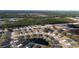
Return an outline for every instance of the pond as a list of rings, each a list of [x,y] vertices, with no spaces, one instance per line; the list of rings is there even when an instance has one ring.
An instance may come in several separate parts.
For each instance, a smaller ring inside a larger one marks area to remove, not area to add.
[[[39,44],[47,46],[50,44],[45,40],[41,38],[31,38],[33,39],[28,39],[22,43],[24,48],[25,46],[29,47],[28,46],[32,48],[34,44]]]

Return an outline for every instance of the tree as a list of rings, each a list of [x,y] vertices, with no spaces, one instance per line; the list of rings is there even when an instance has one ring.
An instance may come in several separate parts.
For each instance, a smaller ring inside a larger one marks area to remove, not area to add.
[[[9,23],[10,23],[8,19],[6,18],[4,18],[4,28],[8,28]]]

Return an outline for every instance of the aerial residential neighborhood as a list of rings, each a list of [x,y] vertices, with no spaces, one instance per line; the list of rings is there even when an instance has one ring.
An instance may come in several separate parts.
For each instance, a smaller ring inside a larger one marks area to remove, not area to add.
[[[0,48],[79,48],[79,17],[78,19],[79,14],[78,14],[79,12],[77,12],[73,11],[71,15],[71,11],[67,12],[68,11],[50,11],[52,12],[48,11],[2,11],[4,12],[3,15],[1,11],[0,13],[2,14],[0,17]],[[60,13],[64,12],[63,13],[63,14]],[[75,16],[74,14],[75,12]]]

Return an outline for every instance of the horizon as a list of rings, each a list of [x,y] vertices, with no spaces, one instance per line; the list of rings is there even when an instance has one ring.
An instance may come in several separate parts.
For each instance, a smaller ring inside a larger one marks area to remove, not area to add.
[[[13,10],[7,9],[9,10],[0,10],[1,11],[79,11],[79,10],[19,10],[21,9],[17,10],[18,9]]]

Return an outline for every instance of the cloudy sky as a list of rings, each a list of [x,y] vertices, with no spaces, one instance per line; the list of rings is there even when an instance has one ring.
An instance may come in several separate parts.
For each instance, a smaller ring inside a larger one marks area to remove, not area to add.
[[[0,10],[79,10],[79,0],[0,0]]]

